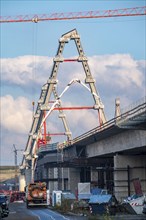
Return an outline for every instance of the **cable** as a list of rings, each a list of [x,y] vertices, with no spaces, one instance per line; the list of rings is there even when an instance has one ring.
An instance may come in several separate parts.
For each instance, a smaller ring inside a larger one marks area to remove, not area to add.
[[[37,54],[37,44],[38,28],[38,24],[34,25],[33,26],[33,31],[32,35],[33,33],[32,42],[32,53],[33,59],[32,63],[33,61],[32,70],[32,116],[34,117],[35,102],[36,98],[35,96],[36,94],[36,89],[34,88],[36,88],[35,84],[36,74],[36,67],[37,67],[36,63],[38,62],[36,60],[37,56],[36,58]],[[33,121],[33,118],[32,119]]]

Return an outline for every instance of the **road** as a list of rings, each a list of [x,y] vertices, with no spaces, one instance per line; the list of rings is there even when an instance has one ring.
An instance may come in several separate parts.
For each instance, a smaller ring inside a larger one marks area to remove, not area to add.
[[[10,203],[9,209],[10,207],[10,213],[8,217],[3,219],[4,220],[86,220],[90,219],[88,217],[80,216],[66,215],[62,215],[59,213],[47,208],[33,208],[27,209],[25,203]],[[95,219],[103,220],[107,219],[112,220],[146,220],[146,215],[118,215],[116,216],[110,216],[106,218],[105,216],[99,216]]]
[[[61,215],[61,214],[51,210],[52,209],[44,208],[33,208],[27,209],[25,203],[10,203],[9,209],[10,207],[10,213],[8,217],[3,219],[6,220],[87,220],[87,218],[86,217],[76,216],[69,216]]]

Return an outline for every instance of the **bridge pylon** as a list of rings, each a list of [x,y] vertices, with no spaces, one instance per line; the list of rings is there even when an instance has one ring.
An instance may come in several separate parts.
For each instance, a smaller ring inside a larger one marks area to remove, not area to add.
[[[44,111],[50,111],[51,107],[49,106],[51,95],[53,95],[56,101],[57,102],[53,105],[58,107],[59,114],[59,118],[62,120],[67,138],[67,141],[71,142],[72,140],[72,135],[67,122],[65,114],[63,113],[63,109],[61,109],[61,99],[60,101],[61,96],[58,96],[56,89],[57,81],[58,83],[57,76],[58,72],[60,63],[64,62],[73,61],[81,62],[86,76],[85,81],[85,83],[89,85],[89,90],[91,93],[94,100],[94,109],[98,111],[99,122],[100,126],[106,122],[106,118],[104,112],[104,107],[96,88],[95,84],[95,80],[93,78],[88,64],[88,60],[84,53],[83,49],[81,44],[80,37],[76,29],[74,29],[62,35],[59,41],[59,44],[56,56],[53,60],[53,65],[51,73],[49,78],[46,83],[42,88],[40,97],[33,119],[32,127],[31,128],[26,147],[22,164],[24,167],[31,160],[31,165],[32,173],[34,174],[35,161],[37,160],[36,153],[37,142],[39,137],[41,127],[44,120]],[[70,40],[74,40],[77,50],[79,55],[77,59],[64,59],[62,55],[66,42],[67,44]]]

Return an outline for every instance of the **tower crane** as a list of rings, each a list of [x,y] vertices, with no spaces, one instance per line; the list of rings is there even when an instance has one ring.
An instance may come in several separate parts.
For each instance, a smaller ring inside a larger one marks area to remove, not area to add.
[[[89,11],[81,12],[66,12],[58,13],[42,14],[36,15],[38,14],[29,15],[25,15],[7,16],[0,16],[0,23],[21,22],[34,22],[36,23],[40,21],[50,21],[69,20],[93,18],[109,18],[116,17],[135,16],[139,16],[146,15],[146,6],[141,6],[143,7],[124,8],[122,9],[104,10]]]

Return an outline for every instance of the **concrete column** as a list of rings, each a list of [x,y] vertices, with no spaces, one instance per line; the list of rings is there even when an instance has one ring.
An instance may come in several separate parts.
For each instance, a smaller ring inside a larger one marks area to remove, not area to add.
[[[92,167],[91,172],[91,182],[98,182],[98,173],[97,169],[94,168],[94,170]]]
[[[69,177],[70,181],[69,179],[70,184],[70,188],[71,192],[75,193],[76,195],[78,184],[80,181],[80,169],[78,168],[70,168]]]
[[[19,191],[24,191],[25,185],[26,187],[25,175],[21,175],[20,173],[19,178]]]
[[[139,180],[140,180],[143,193],[146,193],[146,161],[145,156],[141,156],[125,155],[117,155],[115,156],[114,157],[114,175],[115,191],[115,195],[118,200],[121,201],[126,197],[128,196],[128,190],[130,190],[130,195],[135,194],[135,192],[133,184],[133,179],[139,178]],[[128,180],[129,177],[129,182]]]
[[[27,186],[30,182],[31,184],[31,169],[25,169],[25,180]]]

